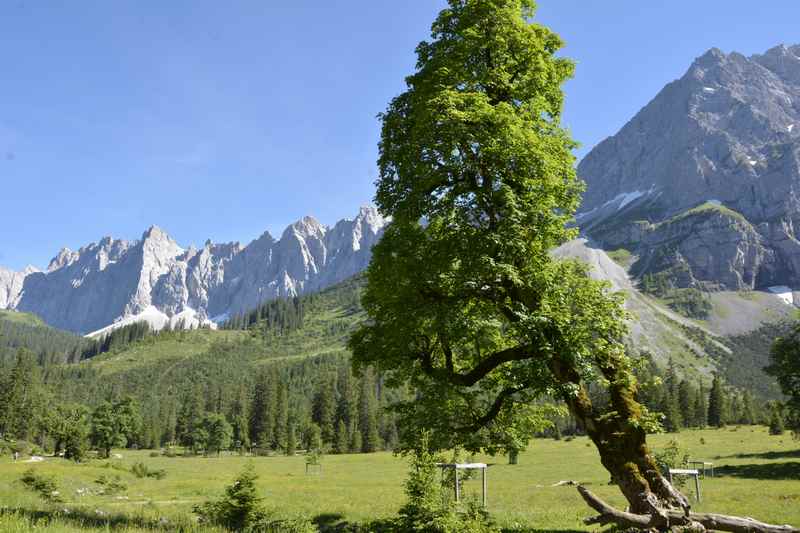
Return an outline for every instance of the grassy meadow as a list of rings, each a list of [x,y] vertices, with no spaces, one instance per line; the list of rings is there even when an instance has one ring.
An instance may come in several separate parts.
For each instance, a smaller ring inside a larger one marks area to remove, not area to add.
[[[322,475],[306,475],[304,457],[243,457],[225,454],[221,457],[151,457],[149,451],[120,450],[121,459],[94,460],[86,464],[74,464],[62,459],[47,458],[39,463],[12,462],[8,456],[0,461],[0,531],[71,531],[88,529],[125,531],[197,529],[191,510],[194,505],[217,496],[249,459],[253,461],[265,501],[278,517],[306,516],[333,530],[345,523],[364,523],[395,515],[404,500],[403,485],[407,469],[406,461],[389,453],[362,455],[331,455],[324,457]],[[701,482],[703,501],[695,506],[695,510],[744,515],[774,523],[800,525],[800,443],[789,436],[769,436],[765,427],[735,426],[717,430],[687,430],[675,435],[654,435],[649,440],[656,451],[674,438],[696,458],[715,462],[716,475]],[[592,513],[571,485],[552,486],[562,480],[573,480],[586,484],[592,491],[621,507],[623,500],[600,464],[595,450],[586,437],[569,440],[534,440],[515,466],[508,465],[504,457],[476,457],[493,465],[488,469],[489,509],[498,523],[509,531],[589,531],[581,521]],[[56,477],[64,503],[46,504],[17,480],[29,467]],[[101,474],[110,477],[118,474],[128,489],[116,496],[79,495],[78,490],[99,488],[95,481]],[[167,472],[165,479],[137,478],[128,470],[137,461]],[[477,479],[466,482],[466,493],[479,497],[480,484]],[[693,495],[691,484],[685,490]]]

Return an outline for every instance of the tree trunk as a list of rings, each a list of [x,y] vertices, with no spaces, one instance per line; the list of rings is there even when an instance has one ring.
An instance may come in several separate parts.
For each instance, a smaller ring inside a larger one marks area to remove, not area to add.
[[[553,374],[564,383],[577,386],[577,393],[574,388],[563,394],[563,398],[572,414],[594,443],[599,453],[602,463],[627,500],[632,513],[652,516],[655,524],[665,527],[669,522],[666,510],[672,508],[681,509],[684,514],[688,514],[690,506],[688,500],[681,494],[662,476],[647,447],[645,430],[641,427],[642,407],[635,399],[636,384],[619,364],[601,365],[601,370],[609,383],[610,407],[606,410],[599,410],[593,406],[577,371],[565,360],[554,358],[549,365]]]
[[[688,500],[662,476],[647,447],[645,430],[641,427],[642,407],[635,399],[636,383],[624,363],[618,360],[596,361],[603,376],[609,382],[608,389],[610,405],[602,410],[593,406],[578,372],[569,359],[554,358],[550,363],[550,370],[558,380],[567,385],[563,397],[571,412],[597,447],[603,466],[607,469],[629,503],[628,511],[619,511],[607,505],[583,487],[577,487],[584,499],[600,515],[586,520],[587,524],[616,524],[620,527],[651,531],[676,530],[702,532],[708,530],[730,531],[736,533],[754,532],[761,533],[800,533],[800,529],[789,526],[778,526],[759,522],[751,518],[691,512]]]

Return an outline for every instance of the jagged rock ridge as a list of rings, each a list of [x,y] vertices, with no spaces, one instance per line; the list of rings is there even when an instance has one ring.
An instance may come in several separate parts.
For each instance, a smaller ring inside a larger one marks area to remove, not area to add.
[[[746,56],[712,49],[696,60],[683,77],[669,84],[615,135],[601,142],[581,162],[577,172],[588,185],[578,222],[584,232],[607,248],[626,247],[640,257],[631,271],[636,274],[667,272],[675,285],[737,290],[783,285],[796,288],[800,285],[800,242],[795,231],[800,226],[800,45],[774,47],[762,55]]]
[[[207,241],[201,249],[184,249],[156,225],[148,229],[139,241],[116,240],[108,237],[75,251],[64,248],[55,256],[44,273],[32,268],[19,273],[0,268],[0,308],[32,312],[43,318],[50,326],[86,334],[142,319],[147,320],[158,328],[181,321],[187,325],[211,323],[252,308],[266,300],[294,295],[327,287],[364,270],[369,263],[371,248],[380,237],[386,222],[373,207],[365,207],[352,219],[341,220],[331,228],[322,225],[311,216],[289,225],[277,241],[267,232],[245,247],[237,243],[217,244]]]

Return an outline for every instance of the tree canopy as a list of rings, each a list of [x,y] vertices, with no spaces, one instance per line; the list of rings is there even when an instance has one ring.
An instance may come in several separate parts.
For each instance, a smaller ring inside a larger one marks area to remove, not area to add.
[[[622,341],[626,332],[622,295],[610,293],[606,283],[589,278],[585,264],[553,257],[551,249],[578,235],[570,226],[583,186],[575,174],[574,142],[560,123],[563,101],[562,84],[573,74],[573,62],[556,55],[563,43],[555,33],[531,20],[535,9],[533,0],[451,0],[432,25],[431,40],[418,45],[416,71],[406,79],[407,90],[391,101],[383,115],[376,202],[382,214],[393,218],[381,241],[374,248],[362,301],[370,319],[350,338],[356,367],[375,365],[393,384],[411,383],[418,397],[400,407],[405,428],[431,427],[434,446],[457,445],[490,450],[518,448],[532,425],[542,425],[534,400],[546,394],[560,397],[597,445],[604,463],[636,512],[655,512],[657,500],[689,505],[659,474],[644,444],[647,412],[635,399],[636,387]],[[607,404],[593,404],[586,389],[592,381],[608,387]]]
[[[796,325],[788,335],[776,339],[770,353],[770,365],[765,368],[766,372],[776,377],[782,391],[788,398],[789,424],[796,432],[800,432],[800,325]]]
[[[407,78],[408,90],[393,100],[383,115],[376,202],[383,213],[393,219],[380,243],[375,246],[363,303],[371,319],[350,341],[358,363],[376,365],[397,382],[408,380],[436,405],[414,402],[405,413],[429,419],[427,407],[449,416],[436,416],[442,425],[439,435],[456,433],[467,439],[477,428],[513,427],[537,396],[574,389],[582,378],[596,375],[598,361],[624,362],[622,297],[608,293],[605,284],[588,278],[584,264],[552,258],[550,249],[577,235],[569,225],[583,188],[574,171],[573,141],[559,123],[563,101],[561,86],[573,73],[572,61],[555,56],[563,42],[547,28],[527,20],[533,13],[533,1],[473,2],[452,1],[432,25],[432,40],[418,45],[417,71]],[[551,367],[555,359],[567,359],[574,378],[568,383],[554,376]],[[506,431],[481,443],[502,442]]]

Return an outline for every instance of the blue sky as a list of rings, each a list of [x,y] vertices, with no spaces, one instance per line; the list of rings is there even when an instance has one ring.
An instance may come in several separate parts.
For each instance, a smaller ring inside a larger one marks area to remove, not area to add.
[[[75,248],[106,235],[135,240],[150,224],[158,224],[184,245],[213,241],[251,240],[267,229],[276,235],[291,221],[310,213],[326,224],[351,215],[372,199],[379,124],[375,117],[403,87],[403,78],[413,69],[415,44],[428,36],[429,25],[445,0],[240,1],[172,0],[168,2],[128,0],[66,1],[0,0],[0,265],[18,269],[29,263],[44,267],[61,246]],[[578,61],[576,78],[568,83],[564,122],[582,144],[580,155],[620,127],[666,83],[683,75],[692,60],[711,47],[751,54],[781,43],[800,43],[800,1],[778,0],[756,4],[739,0],[648,2],[637,0],[540,0],[537,20],[550,26],[568,42],[563,53]]]

